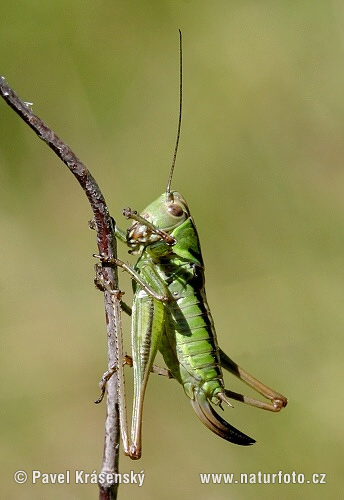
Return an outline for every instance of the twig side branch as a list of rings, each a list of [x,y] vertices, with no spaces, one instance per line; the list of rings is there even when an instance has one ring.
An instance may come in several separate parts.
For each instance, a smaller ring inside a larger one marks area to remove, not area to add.
[[[57,155],[67,166],[76,178],[87,196],[93,212],[95,225],[97,232],[97,244],[99,253],[111,258],[117,258],[117,248],[113,230],[113,224],[104,198],[95,180],[89,171],[68,146],[37,116],[33,112],[30,104],[22,101],[6,82],[4,77],[0,77],[0,94],[7,103]],[[108,482],[99,486],[100,491],[99,496],[102,500],[114,500],[117,496],[117,485],[114,481],[118,471],[119,449],[119,422],[117,380],[116,373],[107,383],[107,412],[105,426],[104,449],[103,460],[101,472],[108,477],[114,476]],[[109,368],[119,363],[116,347],[118,344],[117,339],[120,334],[120,298],[105,291],[104,295],[108,345],[108,362]],[[112,268],[108,266],[102,266],[103,277],[111,289],[118,290],[118,283],[117,268]]]

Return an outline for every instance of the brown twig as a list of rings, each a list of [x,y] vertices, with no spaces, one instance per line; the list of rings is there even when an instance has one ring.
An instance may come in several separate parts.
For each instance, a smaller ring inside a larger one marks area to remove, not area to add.
[[[97,242],[99,253],[111,258],[117,258],[117,249],[113,231],[113,224],[103,196],[95,180],[85,166],[65,143],[61,141],[55,133],[38,117],[33,113],[30,104],[23,102],[7,84],[4,77],[0,77],[0,94],[8,104],[58,156],[67,166],[76,178],[87,196],[94,215],[94,221],[97,232]],[[104,451],[101,472],[103,476],[108,478],[107,482],[99,485],[99,498],[103,500],[113,500],[117,498],[117,485],[114,481],[118,472],[119,450],[119,422],[117,380],[116,373],[107,383],[107,412],[105,426]],[[120,295],[112,294],[105,290],[104,294],[108,344],[108,364],[110,368],[118,362],[118,354],[114,348],[117,344],[117,337],[120,333]],[[110,288],[114,290],[118,290],[118,283],[117,268],[102,266],[103,279],[108,283]]]

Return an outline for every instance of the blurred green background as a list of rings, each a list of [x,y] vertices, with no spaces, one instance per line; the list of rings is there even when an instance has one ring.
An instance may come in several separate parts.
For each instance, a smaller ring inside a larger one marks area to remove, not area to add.
[[[313,497],[339,498],[343,481],[342,381],[343,377],[344,285],[344,4],[340,1],[266,1],[98,1],[80,0],[55,2],[2,0],[0,24],[0,71],[23,99],[34,103],[33,110],[68,143],[89,168],[102,189],[113,216],[125,227],[120,209],[127,206],[140,210],[165,190],[176,134],[178,107],[178,27],[184,34],[184,110],[181,142],[173,184],[187,198],[199,230],[206,267],[207,291],[221,347],[251,373],[290,398],[288,408],[276,415],[236,404],[225,411],[227,420],[258,441],[250,449],[233,446],[213,435],[197,420],[181,387],[173,381],[151,376],[145,405],[143,459],[135,463],[121,455],[120,470],[146,473],[144,487],[121,485],[119,498],[247,499]],[[95,236],[86,225],[92,214],[82,190],[63,164],[1,100],[0,105],[1,342],[0,361],[1,498],[89,499],[98,497],[96,485],[16,485],[12,477],[16,470],[51,472],[99,470],[102,456],[105,405],[98,407],[91,402],[98,396],[98,381],[106,366],[106,337],[102,295],[93,288]],[[200,485],[199,473],[278,473],[326,473],[327,485]],[[121,286],[130,302],[130,281],[121,273]],[[227,387],[252,393],[227,376]],[[125,320],[126,347],[129,351],[129,321]],[[120,248],[120,255],[127,260],[126,248]]]

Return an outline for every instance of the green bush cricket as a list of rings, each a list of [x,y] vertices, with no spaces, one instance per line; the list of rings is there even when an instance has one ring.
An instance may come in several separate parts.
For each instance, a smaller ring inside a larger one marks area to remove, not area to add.
[[[128,272],[133,280],[134,296],[133,300],[131,333],[132,357],[124,357],[124,363],[132,364],[134,371],[134,397],[130,441],[128,436],[125,399],[123,366],[117,366],[105,373],[102,380],[102,396],[104,392],[106,381],[117,371],[120,402],[120,422],[124,453],[134,460],[141,457],[141,433],[144,396],[150,372],[154,371],[174,378],[182,385],[199,419],[213,432],[226,440],[239,445],[248,446],[256,441],[229,424],[213,409],[212,404],[222,407],[223,403],[231,406],[229,398],[237,400],[262,409],[278,412],[287,404],[287,398],[266,386],[250,375],[227,356],[218,346],[214,324],[207,301],[204,285],[204,265],[197,231],[187,203],[179,192],[170,190],[180,135],[182,102],[182,40],[180,31],[180,107],[177,139],[166,191],[139,215],[129,209],[123,210],[124,216],[134,220],[126,233],[116,227],[115,236],[130,247],[130,253],[139,256],[134,269],[119,259],[110,260],[103,256],[98,256],[104,264],[116,265]],[[271,402],[262,402],[225,389],[222,368],[226,369],[253,388]],[[169,370],[156,368],[154,362],[159,349]],[[123,355],[123,347],[119,344],[117,351]]]

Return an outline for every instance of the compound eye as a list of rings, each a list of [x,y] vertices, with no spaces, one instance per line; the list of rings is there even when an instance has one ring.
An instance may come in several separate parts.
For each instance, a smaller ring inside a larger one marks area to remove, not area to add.
[[[184,213],[183,210],[180,205],[176,204],[170,204],[168,208],[168,212],[173,216],[177,217],[181,217],[183,214]]]

